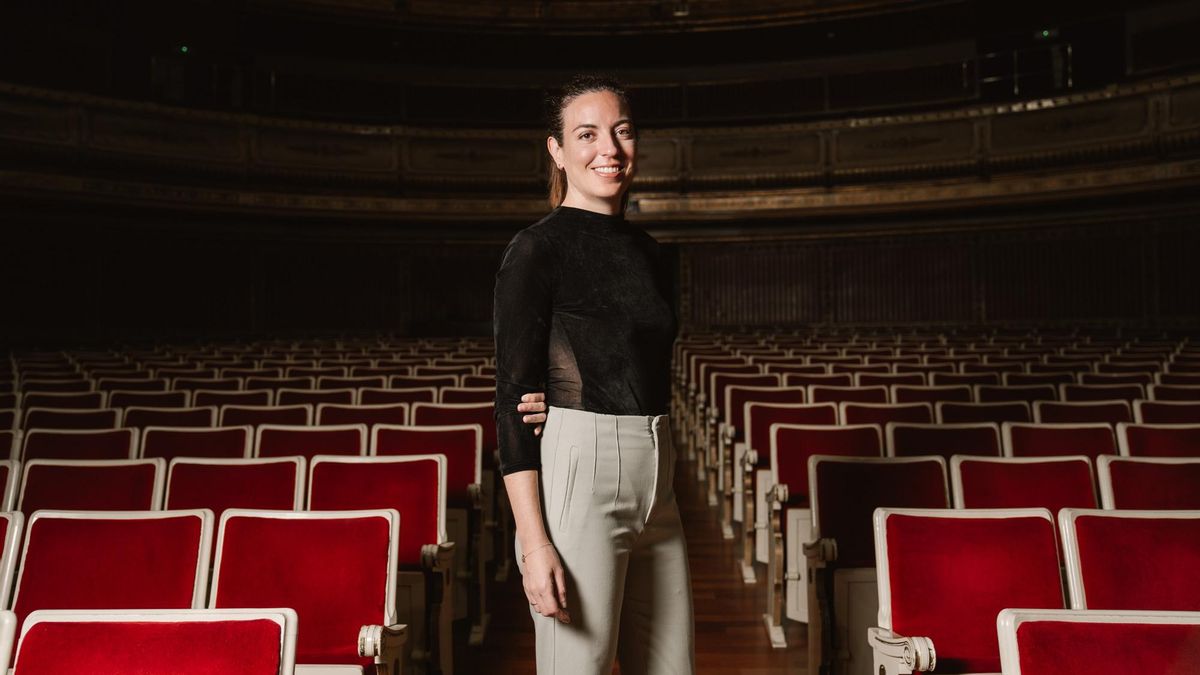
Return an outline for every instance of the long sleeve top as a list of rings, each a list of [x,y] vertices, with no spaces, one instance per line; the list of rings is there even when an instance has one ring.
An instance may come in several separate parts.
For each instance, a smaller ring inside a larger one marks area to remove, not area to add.
[[[497,388],[495,406],[501,472],[505,475],[518,471],[540,468],[540,439],[516,408],[523,394],[543,391],[548,405],[617,415],[656,415],[668,412],[669,366],[676,325],[665,287],[658,244],[651,236],[622,218],[570,207],[559,207],[540,221],[516,234],[506,249],[496,276],[494,307]]]

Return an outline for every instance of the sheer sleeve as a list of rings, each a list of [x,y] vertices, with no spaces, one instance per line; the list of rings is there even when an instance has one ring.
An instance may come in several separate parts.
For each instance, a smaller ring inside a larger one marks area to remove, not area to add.
[[[505,475],[518,471],[540,468],[540,439],[533,434],[534,426],[522,421],[523,414],[516,409],[523,394],[545,391],[552,303],[552,260],[545,248],[545,242],[535,233],[525,230],[517,234],[505,250],[496,276],[493,321],[496,355],[496,386],[495,413],[501,474]]]

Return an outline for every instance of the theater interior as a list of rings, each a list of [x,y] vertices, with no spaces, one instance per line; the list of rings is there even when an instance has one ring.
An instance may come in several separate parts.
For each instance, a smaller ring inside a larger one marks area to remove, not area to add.
[[[266,675],[535,673],[534,633],[513,547],[514,525],[497,460],[492,286],[507,242],[548,213],[545,96],[577,73],[611,74],[626,86],[637,127],[637,168],[624,217],[659,241],[676,324],[669,409],[695,610],[695,673],[721,675],[1200,673],[1200,270],[1200,1],[1031,2],[1027,0],[10,0],[0,5],[0,271],[5,294],[0,350],[0,655],[20,675],[56,672]]]

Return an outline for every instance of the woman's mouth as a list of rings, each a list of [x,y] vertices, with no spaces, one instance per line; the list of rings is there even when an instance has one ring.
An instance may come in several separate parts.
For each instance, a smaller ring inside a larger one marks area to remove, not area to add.
[[[608,166],[594,167],[593,170],[600,175],[607,178],[618,178],[624,173],[624,166]]]

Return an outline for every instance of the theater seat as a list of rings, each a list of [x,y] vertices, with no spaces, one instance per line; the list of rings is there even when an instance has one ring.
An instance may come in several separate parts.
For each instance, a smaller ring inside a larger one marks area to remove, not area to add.
[[[25,520],[24,514],[17,512],[5,511],[0,513],[0,570],[0,607],[9,607],[13,588],[15,582],[19,551],[23,540]]]
[[[995,424],[988,423],[976,424],[905,424],[891,423],[886,426],[887,451],[889,456],[900,457],[907,456],[938,455],[948,459],[955,454],[983,456],[1001,456],[999,430]]]
[[[1160,675],[1193,675],[1200,660],[1200,612],[1051,610],[1004,609],[996,618],[1003,675],[1125,675],[1132,672]]]
[[[1023,424],[1005,423],[1001,429],[1004,454],[1010,457],[1048,457],[1070,455],[1083,455],[1093,459],[1105,455],[1117,454],[1116,439],[1111,426],[1103,423],[1077,424]]]
[[[31,460],[24,465],[17,508],[28,515],[40,509],[63,509],[97,511],[142,510],[156,510],[161,506],[166,464],[164,459],[137,459],[133,460]]]
[[[106,513],[44,510],[28,518],[13,607],[20,623],[33,611],[45,609],[186,609],[203,607],[207,584],[213,515],[206,510],[148,512],[140,511]]]
[[[305,458],[301,457],[219,459],[187,457],[171,460],[168,470],[164,503],[167,510],[204,508],[213,512],[217,519],[229,508],[284,510],[300,510],[303,506],[304,487],[307,479]]]
[[[262,425],[256,431],[254,457],[281,457],[300,456],[309,459],[317,455],[346,455],[357,456],[366,455],[368,434],[366,424],[349,424],[343,425],[308,426]]]
[[[960,424],[987,423],[1002,424],[1006,422],[1032,422],[1032,412],[1030,406],[1027,402],[968,403],[956,402],[938,402],[936,406],[936,422],[940,424]]]
[[[839,406],[840,417],[843,424],[851,425],[874,424],[882,428],[891,422],[910,423],[933,423],[933,411],[930,403],[922,402],[883,404],[848,402],[842,402]]]
[[[293,609],[171,610],[39,610],[28,615],[17,651],[14,675],[54,675],[65,671],[93,675],[121,675],[159,673],[180,675],[293,675],[297,618]]]
[[[215,426],[217,422],[217,408],[214,406],[194,407],[182,408],[150,408],[130,407],[125,409],[122,418],[122,426],[142,429],[150,426],[167,427],[201,428]]]
[[[157,457],[169,460],[179,457],[238,458],[249,457],[252,449],[253,431],[250,426],[225,426],[209,428],[184,428],[150,427],[143,430],[140,456],[144,458],[153,458]]]
[[[323,426],[334,425],[363,424],[370,428],[377,424],[406,425],[409,419],[409,405],[402,404],[370,405],[353,405],[319,404],[316,409],[316,423]]]
[[[21,458],[25,461],[32,459],[132,459],[136,457],[139,435],[135,428],[82,430],[70,429],[33,429],[24,434]]]
[[[1127,401],[1069,402],[1043,401],[1034,401],[1034,422],[1039,423],[1106,423],[1114,426],[1119,423],[1132,421],[1131,404]]]
[[[1042,507],[1056,515],[1062,508],[1096,508],[1098,503],[1090,458],[1084,456],[1003,458],[956,456],[951,460],[951,475],[955,508],[989,508],[994,509]]]
[[[377,663],[385,665],[389,674],[399,672],[408,627],[395,624],[395,592],[400,514],[394,511],[294,512],[230,509],[222,515],[208,607],[292,607],[298,615],[297,674],[304,672],[304,666],[332,665],[370,667]]]
[[[223,426],[236,426],[247,425],[253,427],[269,424],[274,425],[282,425],[305,426],[312,424],[314,413],[313,408],[309,403],[285,406],[270,406],[226,405],[220,409],[219,418],[219,424]]]
[[[938,457],[880,458],[815,455],[809,459],[810,502],[812,507],[811,542],[789,533],[787,558],[808,566],[810,619],[808,626],[809,672],[860,673],[870,671],[873,657],[864,637],[868,628],[874,625],[878,609],[872,517],[875,508],[948,508],[950,504],[945,459]],[[787,518],[789,529],[800,525]]]
[[[1152,401],[1139,400],[1134,402],[1135,422],[1141,424],[1200,424],[1200,402]]]
[[[1147,510],[1186,509],[1200,510],[1200,458],[1154,457],[1124,457],[1106,456],[1099,458],[1097,466],[1102,507],[1106,509],[1134,509]]]
[[[1156,610],[1200,611],[1200,511],[1116,511],[1065,509],[1058,516],[1063,539],[1068,584],[1072,609]]]
[[[408,656],[413,661],[439,667],[442,672],[453,673],[452,617],[454,604],[452,578],[457,543],[448,540],[446,532],[446,457],[440,454],[382,457],[348,457],[318,456],[311,462],[307,505],[310,510],[327,511],[373,509],[393,509],[398,512],[402,523],[397,554],[397,621],[409,626]]]
[[[1117,429],[1117,437],[1120,454],[1125,456],[1146,457],[1200,457],[1200,425],[1118,424]]]
[[[916,510],[877,509],[874,518],[879,594],[879,627],[868,630],[868,639],[875,653],[873,672],[885,675],[934,670],[939,673],[993,673],[999,671],[1000,661],[996,630],[996,614],[1006,607],[1062,609],[1063,601],[1057,545],[1052,517],[1045,509]]]
[[[9,512],[14,510],[18,494],[18,484],[22,474],[21,462],[17,460],[0,460],[0,511]],[[0,603],[0,607],[5,606]]]
[[[24,410],[22,427],[27,430],[36,429],[116,429],[119,425],[120,411],[114,409],[84,410],[60,409],[31,407]]]

